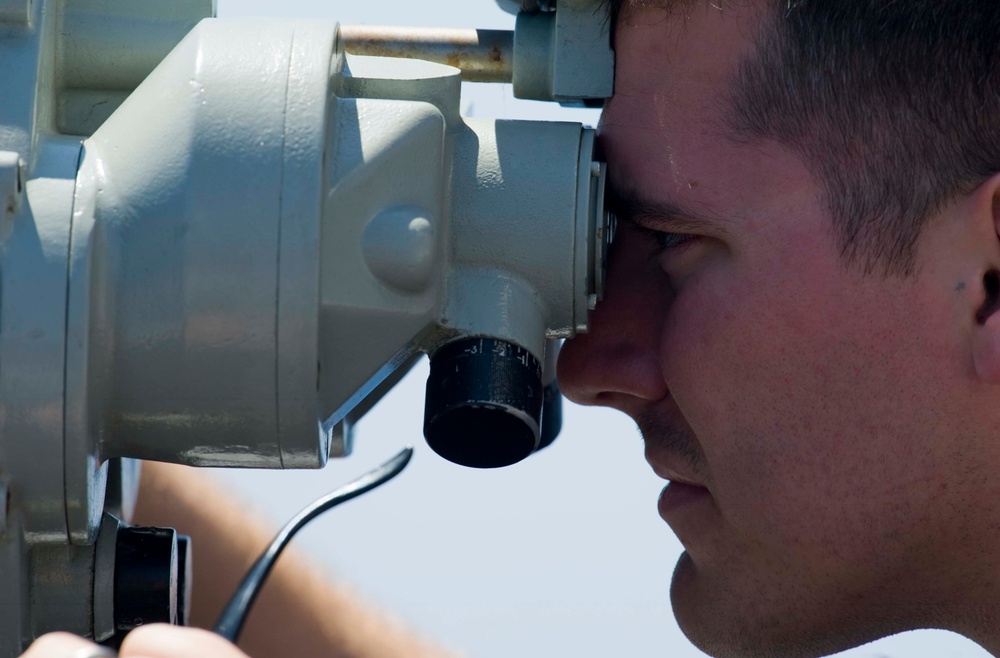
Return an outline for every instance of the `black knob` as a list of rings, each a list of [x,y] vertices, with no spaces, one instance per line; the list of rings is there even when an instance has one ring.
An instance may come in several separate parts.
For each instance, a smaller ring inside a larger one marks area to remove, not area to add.
[[[562,423],[562,397],[556,381],[554,381],[543,388],[543,405],[541,421],[541,433],[539,445],[536,450],[540,450],[551,444],[561,431]]]
[[[191,538],[185,535],[177,535],[178,572],[177,607],[177,625],[190,626],[190,616],[192,597],[193,565],[191,553],[192,549]]]
[[[118,531],[116,546],[114,589],[114,614],[116,630],[122,635],[140,625],[152,623],[177,623],[178,581],[178,552],[176,531],[169,528],[131,527],[123,526]]]
[[[489,338],[466,338],[447,344],[431,356],[425,403],[424,433],[430,447],[441,456],[457,464],[478,468],[496,468],[516,463],[531,454],[539,445],[542,398],[541,368],[538,360],[524,348],[505,341]]]

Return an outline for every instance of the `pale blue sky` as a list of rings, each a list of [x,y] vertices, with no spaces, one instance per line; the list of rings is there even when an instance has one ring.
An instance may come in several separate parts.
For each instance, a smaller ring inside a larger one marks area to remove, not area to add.
[[[656,512],[656,498],[664,483],[652,474],[642,457],[641,441],[632,422],[616,412],[567,406],[563,433],[553,446],[518,465],[498,471],[467,470],[443,461],[427,448],[421,434],[425,364],[419,367],[391,392],[357,427],[354,455],[313,472],[225,471],[222,476],[277,525],[310,501],[383,460],[408,442],[418,450],[408,470],[396,481],[314,522],[295,542],[329,569],[334,579],[355,588],[365,600],[379,604],[435,640],[475,658],[548,657],[605,658],[609,656],[691,658],[704,655],[687,642],[672,619],[668,597],[669,578],[681,547]],[[513,29],[513,18],[498,9],[492,0],[218,0],[219,17],[321,18],[353,23]],[[937,630],[900,635],[839,655],[845,658],[979,658],[990,655],[967,640]],[[465,85],[463,107],[477,116],[596,122],[596,113],[516,100],[501,85]]]

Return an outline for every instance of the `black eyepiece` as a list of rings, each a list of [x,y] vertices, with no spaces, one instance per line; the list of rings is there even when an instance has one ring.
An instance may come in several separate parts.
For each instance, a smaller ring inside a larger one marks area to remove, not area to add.
[[[445,345],[431,356],[425,406],[424,433],[430,447],[441,456],[455,463],[476,468],[494,468],[515,464],[539,448],[543,392],[540,363],[529,351],[512,343],[491,338],[466,338]]]

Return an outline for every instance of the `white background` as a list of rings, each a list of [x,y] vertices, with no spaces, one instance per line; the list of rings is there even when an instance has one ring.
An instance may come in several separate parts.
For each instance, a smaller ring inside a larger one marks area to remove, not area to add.
[[[567,405],[563,432],[553,446],[514,467],[497,471],[470,471],[441,460],[426,447],[421,434],[425,362],[389,394],[356,428],[354,455],[315,472],[221,471],[221,476],[277,527],[309,502],[392,455],[405,444],[413,444],[417,452],[407,471],[394,482],[315,521],[295,542],[327,567],[333,579],[356,589],[365,600],[382,606],[440,644],[477,658],[574,656],[578,658],[705,656],[684,638],[672,618],[668,594],[669,579],[681,547],[656,512],[655,501],[664,483],[652,474],[642,457],[641,440],[633,424],[622,414]],[[352,0],[218,0],[219,17],[254,16],[331,19],[346,23],[513,29],[513,18],[497,9],[492,0]],[[508,87],[497,85],[464,85],[463,108],[474,116],[568,120],[596,124],[597,113],[513,100]],[[839,655],[846,657],[967,658],[989,656],[974,644],[950,633],[926,631],[901,635]]]

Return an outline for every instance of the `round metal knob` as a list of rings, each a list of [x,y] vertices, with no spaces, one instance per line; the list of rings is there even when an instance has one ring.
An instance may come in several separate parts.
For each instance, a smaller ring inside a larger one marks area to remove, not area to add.
[[[115,558],[114,597],[114,614],[116,630],[123,635],[137,626],[152,623],[165,623],[176,624],[178,620],[178,548],[176,530],[169,528],[135,527],[122,526],[118,531]]]
[[[432,355],[426,393],[424,433],[430,447],[441,456],[457,464],[478,468],[494,468],[510,465],[525,458],[538,448],[543,395],[540,362],[526,349],[508,342],[489,338],[466,338],[447,344]]]

